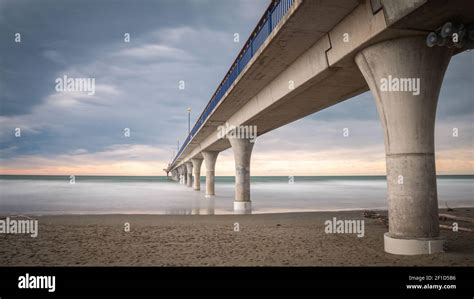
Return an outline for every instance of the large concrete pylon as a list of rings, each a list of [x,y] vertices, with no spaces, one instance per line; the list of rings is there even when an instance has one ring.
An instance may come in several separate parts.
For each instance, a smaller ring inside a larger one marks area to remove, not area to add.
[[[386,159],[389,215],[389,232],[384,235],[385,252],[407,255],[444,252],[444,240],[439,234],[437,188],[434,149],[434,129],[437,101],[444,74],[452,55],[452,49],[441,47],[427,48],[424,36],[413,36],[384,41],[366,48],[356,55],[355,60],[373,93],[380,118],[384,130]],[[418,90],[415,89],[419,79]]]
[[[192,180],[193,182],[192,176],[193,166],[192,162],[187,162],[184,164],[186,168],[186,183],[188,187],[192,187]]]
[[[252,210],[250,197],[250,165],[251,155],[254,144],[250,139],[240,138],[229,138],[230,143],[234,154],[235,164],[235,190],[234,209],[234,213],[243,214],[251,213]]]
[[[194,190],[199,191],[200,189],[200,174],[201,166],[203,159],[201,158],[192,158],[191,160],[193,169],[194,181],[194,182],[193,186]]]
[[[217,156],[218,156],[219,152],[215,151],[203,151],[202,154],[204,158],[206,169],[206,197],[214,196],[215,194],[215,167]]]

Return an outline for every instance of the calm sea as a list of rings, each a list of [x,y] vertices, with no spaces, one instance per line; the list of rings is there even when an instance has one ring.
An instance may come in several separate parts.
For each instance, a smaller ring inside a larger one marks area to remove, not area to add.
[[[198,192],[163,177],[155,176],[75,176],[75,183],[71,184],[69,176],[18,176],[0,175],[0,214],[84,214],[133,213],[156,214],[232,214],[233,205],[234,177],[216,177],[216,196],[212,198],[204,197],[205,177],[201,178],[201,191]],[[252,177],[251,194],[254,213],[264,213],[356,209],[387,209],[386,190],[386,181],[384,176],[323,176],[301,177],[296,176],[292,184],[288,177]],[[438,176],[438,195],[440,207],[445,207],[446,202],[451,207],[474,206],[474,175]]]

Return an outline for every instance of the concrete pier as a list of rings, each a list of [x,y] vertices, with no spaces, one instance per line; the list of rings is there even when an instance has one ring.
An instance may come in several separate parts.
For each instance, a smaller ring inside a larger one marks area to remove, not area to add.
[[[192,187],[193,178],[192,177],[193,166],[192,162],[187,162],[183,165],[185,165],[186,171],[186,183],[187,187]]]
[[[437,101],[444,74],[452,55],[452,49],[445,47],[427,48],[424,36],[413,36],[389,40],[367,47],[357,54],[355,59],[374,96],[384,131],[385,142],[389,211],[389,232],[384,236],[385,252],[407,255],[444,252],[444,240],[439,237],[438,206],[434,146],[434,130]],[[407,79],[411,80],[412,90],[397,91],[395,87],[388,91],[382,85],[387,80],[405,80],[405,87],[409,87]],[[413,90],[416,85],[416,80],[419,80],[419,91]]]
[[[229,138],[230,143],[234,154],[235,164],[235,188],[234,211],[237,214],[244,214],[251,213],[250,186],[250,165],[251,155],[254,144],[249,139],[239,138]]]
[[[206,197],[214,196],[215,194],[215,168],[216,160],[218,156],[219,152],[215,151],[203,151],[202,154],[204,158],[206,169],[206,191],[205,193]]]
[[[200,174],[201,166],[203,159],[201,158],[194,158],[192,159],[191,159],[193,170],[194,179],[194,183],[193,186],[194,190],[199,191],[200,189]]]
[[[449,23],[461,22],[467,29],[474,21],[472,0],[457,0],[455,5],[447,5],[445,1],[356,1],[294,1],[278,23],[272,23],[272,30],[260,47],[251,51],[249,60],[240,54],[232,64],[217,92],[209,101],[197,122],[194,132],[166,169],[172,169],[195,157],[202,157],[202,151],[224,151],[232,146],[235,158],[236,176],[234,208],[236,213],[251,212],[250,187],[250,158],[253,145],[249,140],[231,138],[229,143],[223,136],[233,127],[256,126],[259,136],[371,90],[375,97],[378,111],[384,131],[390,226],[385,238],[385,251],[395,254],[423,254],[443,251],[444,241],[439,238],[437,193],[434,148],[434,128],[438,95],[445,71],[452,55],[467,50],[472,42],[469,34],[457,34],[458,41],[448,35],[445,46],[439,34],[440,44],[430,48],[425,44],[428,34]],[[205,192],[211,194],[213,185],[210,180]],[[248,41],[253,46],[255,37],[251,36]],[[244,61],[246,67],[234,69]],[[274,11],[269,10],[266,14],[273,15]]]

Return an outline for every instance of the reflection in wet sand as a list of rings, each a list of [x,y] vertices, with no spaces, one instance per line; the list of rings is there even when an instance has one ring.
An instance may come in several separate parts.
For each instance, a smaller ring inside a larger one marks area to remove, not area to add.
[[[205,198],[194,198],[191,200],[191,204],[190,208],[168,209],[165,212],[165,214],[170,215],[215,215],[215,197],[207,197]]]

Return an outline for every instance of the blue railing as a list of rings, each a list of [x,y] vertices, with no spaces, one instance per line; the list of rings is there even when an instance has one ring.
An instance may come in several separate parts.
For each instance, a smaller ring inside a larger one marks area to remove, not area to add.
[[[208,103],[179,150],[172,163],[174,163],[188,144],[192,138],[198,131],[204,123],[208,116],[212,114],[214,110],[225,94],[235,81],[239,75],[262,45],[273,30],[288,11],[295,0],[277,0],[272,2],[254,30],[219,86],[211,99]]]

